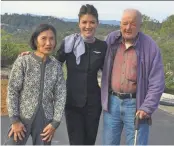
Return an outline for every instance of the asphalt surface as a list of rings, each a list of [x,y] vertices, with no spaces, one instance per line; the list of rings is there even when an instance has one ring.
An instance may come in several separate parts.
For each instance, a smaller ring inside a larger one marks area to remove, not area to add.
[[[153,114],[152,119],[153,119],[151,129],[150,127],[149,141],[149,145],[174,145],[174,115],[168,113],[159,109]],[[62,121],[60,126],[59,127],[56,131],[55,135],[52,141],[52,145],[69,145],[67,131],[66,127],[65,118],[63,118],[63,121]],[[4,143],[6,138],[7,132],[9,125],[9,120],[7,116],[2,116],[1,119],[1,145]],[[97,145],[101,145],[102,143],[102,135],[103,115],[101,115],[100,123],[97,138],[96,143]],[[125,144],[125,140],[124,131],[123,133],[121,143],[123,145]],[[32,145],[31,138],[31,136],[28,140],[27,145]]]

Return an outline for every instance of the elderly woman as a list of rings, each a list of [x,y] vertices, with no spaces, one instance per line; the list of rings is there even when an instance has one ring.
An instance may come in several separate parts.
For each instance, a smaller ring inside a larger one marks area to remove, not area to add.
[[[30,45],[34,52],[27,55],[18,57],[14,63],[9,80],[7,101],[8,105],[9,119],[10,117],[11,125],[8,135],[8,138],[6,142],[7,145],[21,145],[26,144],[28,138],[31,133],[34,146],[35,145],[51,145],[51,140],[57,127],[59,126],[63,113],[65,105],[66,94],[66,90],[65,81],[63,77],[62,68],[59,62],[52,56],[50,56],[56,45],[56,31],[54,27],[50,25],[46,24],[42,24],[37,27],[35,31],[32,35],[30,41]]]

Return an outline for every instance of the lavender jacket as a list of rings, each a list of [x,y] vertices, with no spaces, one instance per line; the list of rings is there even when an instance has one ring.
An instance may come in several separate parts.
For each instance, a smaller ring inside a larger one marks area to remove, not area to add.
[[[157,45],[152,39],[152,38],[146,35],[141,32],[139,32],[138,38],[136,44],[135,43],[135,48],[137,56],[137,82],[136,101],[137,99],[136,105],[138,110],[142,110],[146,112],[150,115],[156,110],[159,104],[160,98],[164,90],[165,85],[164,72],[161,54],[160,55],[160,50]],[[111,79],[111,75],[115,54],[119,45],[119,40],[121,37],[121,32],[119,31],[113,31],[115,32],[111,32],[107,37],[106,40],[108,47],[105,59],[102,76],[101,89],[102,106],[105,111],[108,111],[108,100],[109,94],[108,94],[110,87]]]

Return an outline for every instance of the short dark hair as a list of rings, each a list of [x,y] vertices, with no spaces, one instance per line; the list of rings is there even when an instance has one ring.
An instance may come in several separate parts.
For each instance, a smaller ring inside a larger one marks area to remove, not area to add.
[[[48,30],[52,30],[53,34],[54,32],[55,38],[55,48],[57,43],[56,34],[56,30],[52,25],[48,24],[39,24],[41,25],[37,26],[35,30],[32,34],[30,39],[30,43],[29,43],[31,48],[34,50],[37,50],[37,44],[36,46],[37,38],[41,32],[42,33],[44,31]]]
[[[96,19],[98,23],[98,13],[96,8],[92,5],[86,4],[87,5],[82,5],[82,7],[81,7],[78,15],[79,19],[80,22],[81,15],[82,16],[88,14],[93,15]]]

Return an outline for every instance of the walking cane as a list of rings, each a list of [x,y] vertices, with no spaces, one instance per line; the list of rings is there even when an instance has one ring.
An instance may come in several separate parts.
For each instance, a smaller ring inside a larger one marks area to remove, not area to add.
[[[140,120],[138,114],[135,118],[135,135],[134,142],[134,146],[136,146],[137,141],[137,137],[139,128],[139,124],[141,123],[139,123],[141,119]],[[148,119],[146,119],[149,126],[153,125],[152,124],[152,120],[150,116]]]
[[[137,138],[139,127],[139,117],[137,115],[135,118],[135,135],[134,142],[134,146],[136,146]]]

